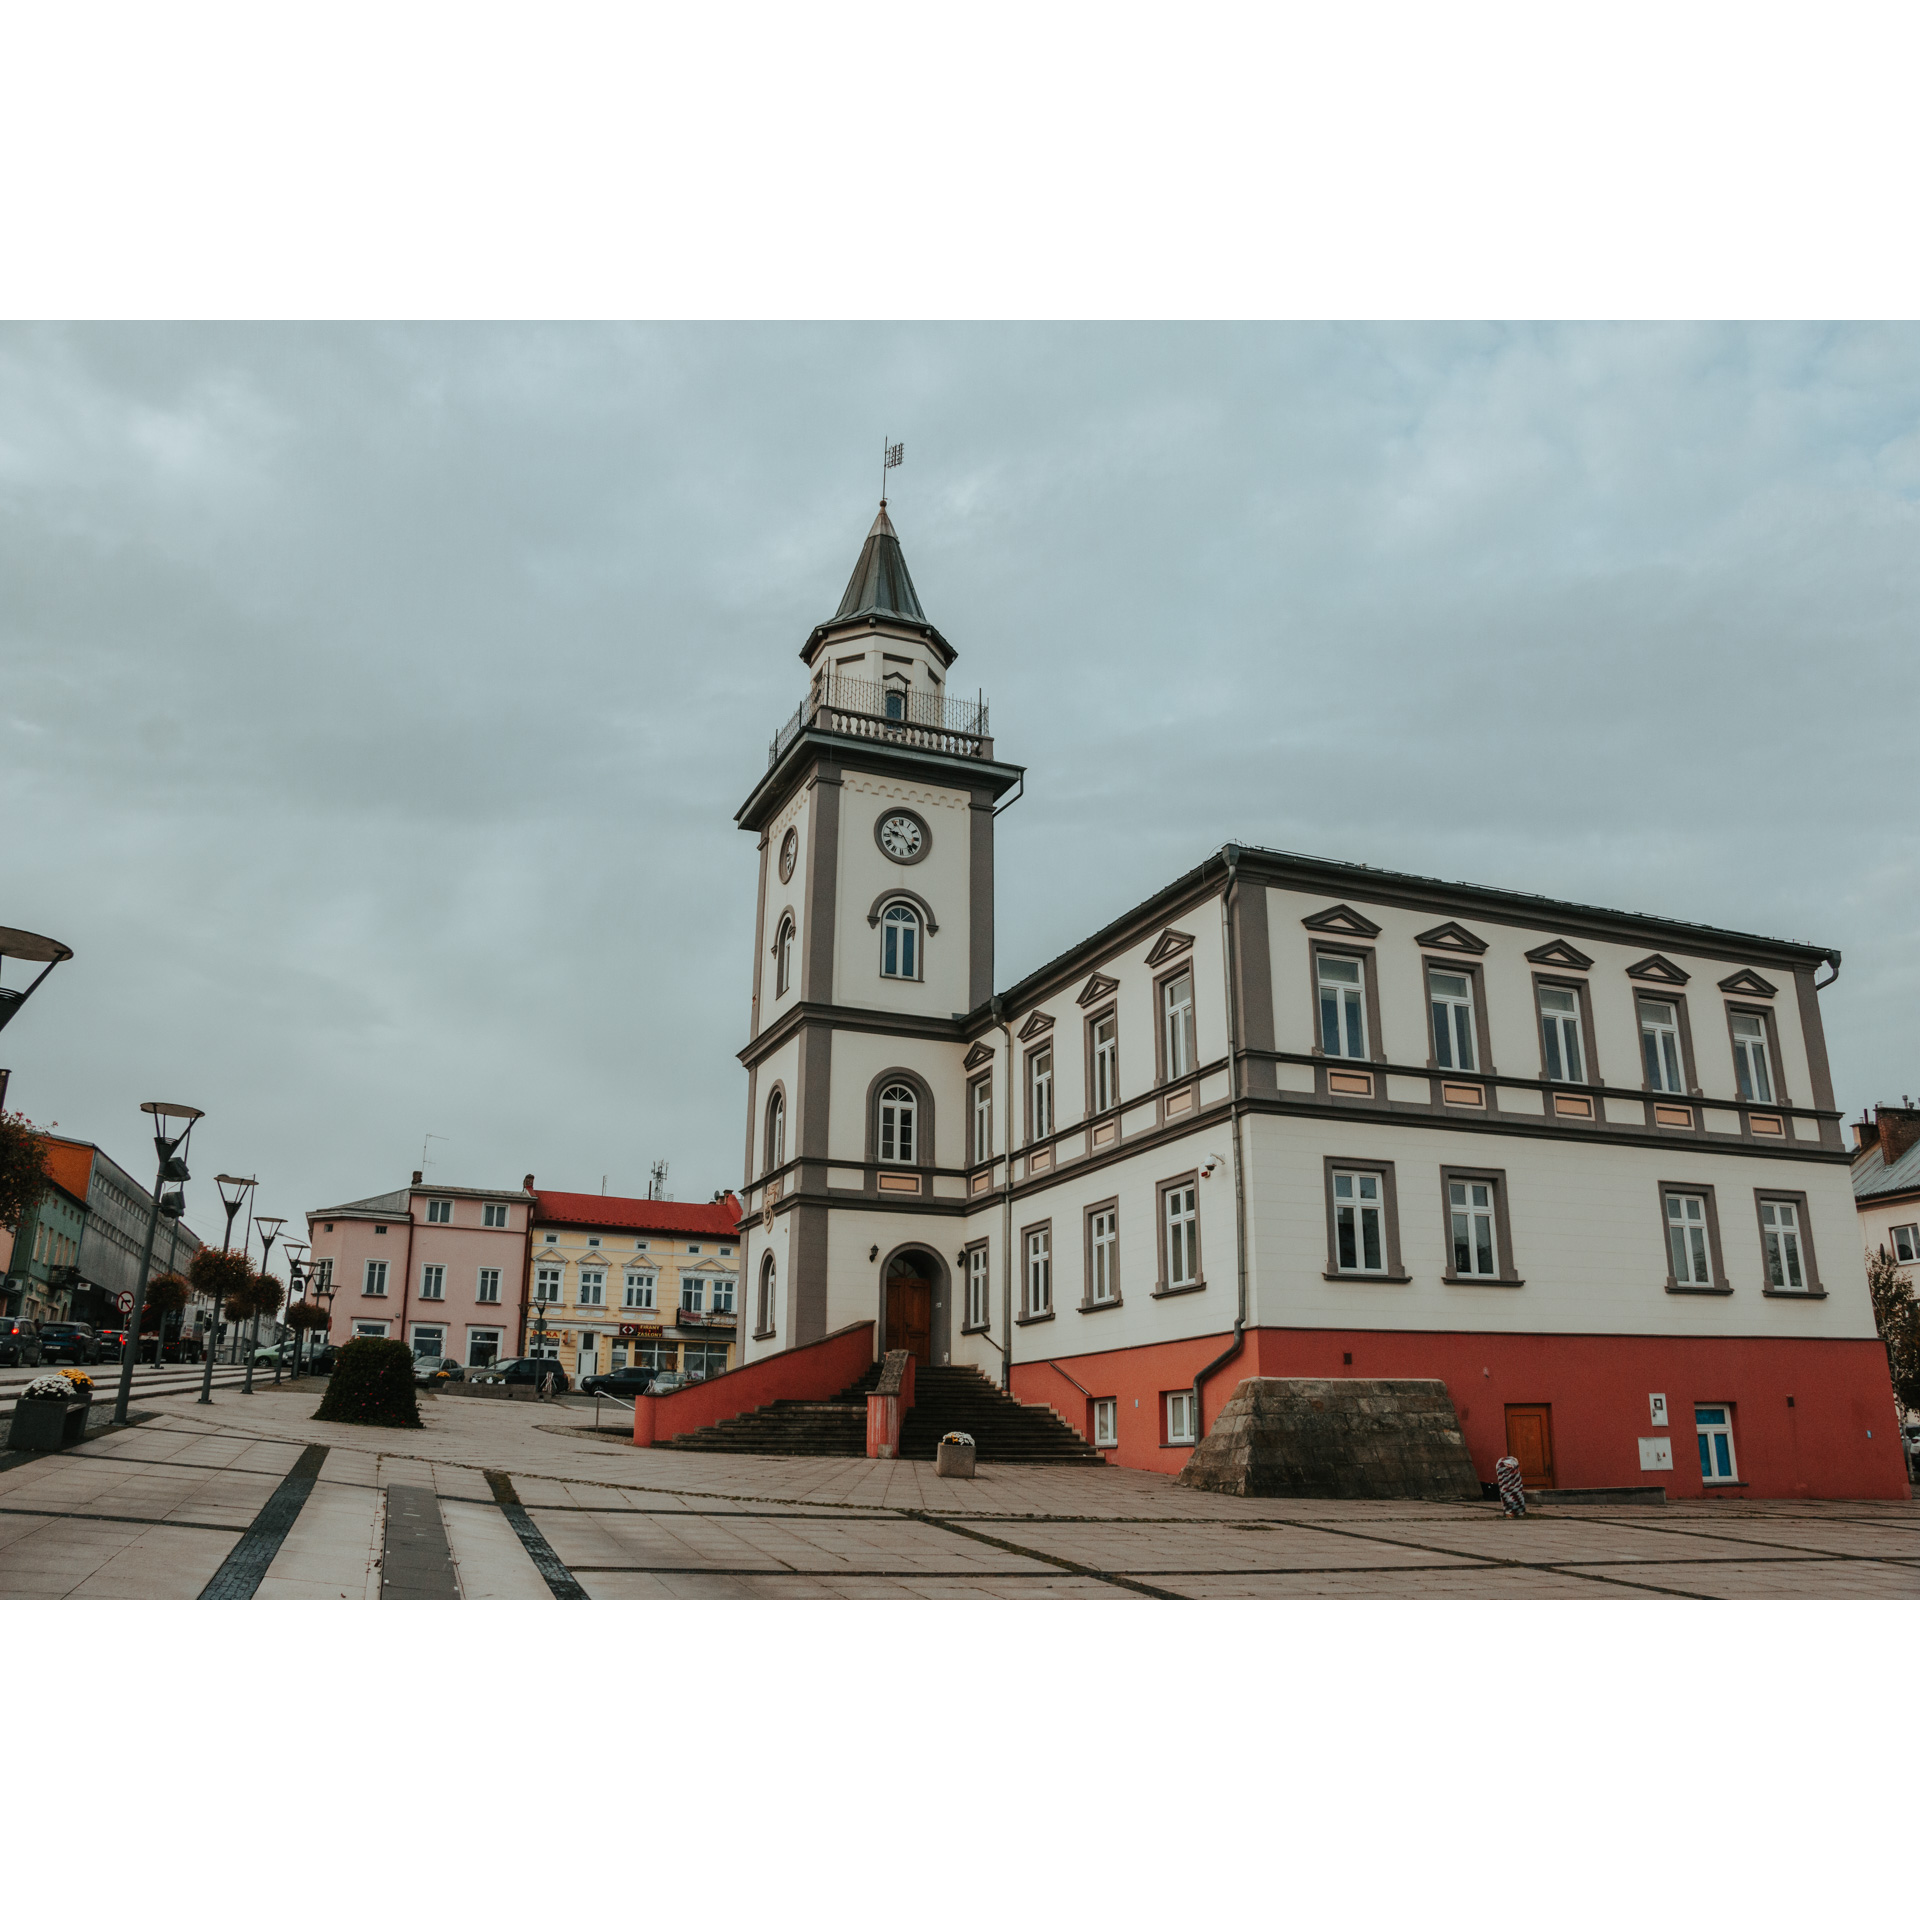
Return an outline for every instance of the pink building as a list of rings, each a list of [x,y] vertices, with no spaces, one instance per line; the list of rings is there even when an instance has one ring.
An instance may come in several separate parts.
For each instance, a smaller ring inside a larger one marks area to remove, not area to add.
[[[532,1176],[522,1190],[493,1190],[426,1184],[416,1171],[408,1188],[306,1214],[315,1284],[332,1280],[330,1339],[337,1344],[360,1335],[401,1340],[421,1354],[450,1356],[469,1366],[520,1353],[525,1320]]]

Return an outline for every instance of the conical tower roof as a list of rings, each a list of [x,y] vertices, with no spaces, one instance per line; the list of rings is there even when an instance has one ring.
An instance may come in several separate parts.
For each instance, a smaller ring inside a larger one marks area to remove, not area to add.
[[[883,502],[863,544],[838,608],[831,618],[814,629],[801,653],[809,663],[824,637],[854,624],[885,621],[911,628],[932,642],[948,665],[955,656],[954,650],[927,618],[910,576],[898,536]]]

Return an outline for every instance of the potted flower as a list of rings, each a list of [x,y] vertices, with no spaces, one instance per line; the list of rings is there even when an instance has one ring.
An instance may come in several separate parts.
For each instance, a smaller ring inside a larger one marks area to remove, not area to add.
[[[77,1368],[60,1369],[61,1376],[72,1383],[75,1393],[83,1399],[90,1399],[94,1390],[94,1383],[87,1373]]]
[[[24,1388],[14,1408],[8,1440],[9,1448],[26,1451],[58,1451],[84,1440],[91,1396],[80,1392],[63,1372],[38,1376]]]
[[[939,1477],[975,1478],[976,1448],[972,1436],[955,1431],[943,1435],[937,1445],[936,1472]]]

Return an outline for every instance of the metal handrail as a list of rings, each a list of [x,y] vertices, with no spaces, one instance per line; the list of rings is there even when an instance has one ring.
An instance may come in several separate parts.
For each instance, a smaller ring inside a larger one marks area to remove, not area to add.
[[[812,725],[828,731],[971,758],[990,758],[989,711],[985,700],[967,703],[936,694],[915,692],[887,683],[833,674],[807,696],[770,742],[768,765],[773,766],[803,728]]]

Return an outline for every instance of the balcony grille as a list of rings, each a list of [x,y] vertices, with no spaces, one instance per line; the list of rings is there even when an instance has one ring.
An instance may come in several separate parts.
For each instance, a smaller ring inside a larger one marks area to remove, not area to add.
[[[884,683],[835,675],[816,686],[770,743],[769,766],[773,766],[804,727],[967,758],[991,759],[988,706],[983,700],[969,703],[934,694],[905,691]]]

